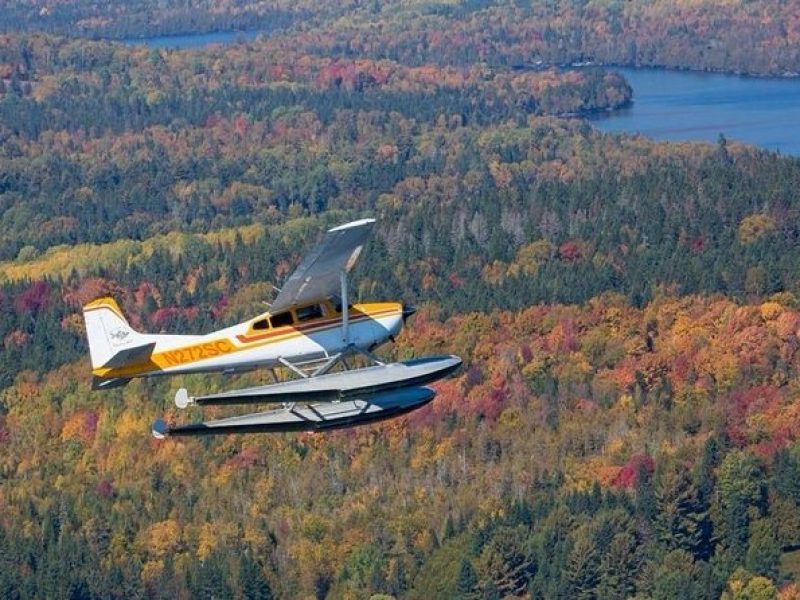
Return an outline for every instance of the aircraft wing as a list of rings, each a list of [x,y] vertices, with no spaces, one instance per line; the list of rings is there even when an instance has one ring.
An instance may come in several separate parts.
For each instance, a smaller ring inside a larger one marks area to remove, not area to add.
[[[321,243],[302,262],[285,283],[282,289],[270,306],[270,313],[276,314],[297,305],[308,304],[339,295],[341,271],[349,272],[353,267],[374,224],[375,219],[362,219],[333,228],[327,231]]]

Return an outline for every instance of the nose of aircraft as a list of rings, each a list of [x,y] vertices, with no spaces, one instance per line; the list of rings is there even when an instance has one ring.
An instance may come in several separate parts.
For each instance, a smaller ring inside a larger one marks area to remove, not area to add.
[[[404,305],[402,313],[403,322],[405,323],[407,319],[416,313],[417,311],[416,307],[409,305]]]

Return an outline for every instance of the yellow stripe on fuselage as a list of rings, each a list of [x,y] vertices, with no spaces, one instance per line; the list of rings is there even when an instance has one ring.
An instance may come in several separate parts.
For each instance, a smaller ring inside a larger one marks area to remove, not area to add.
[[[261,334],[255,335],[250,332],[237,335],[235,340],[231,338],[220,338],[162,351],[152,355],[147,362],[115,368],[99,368],[92,371],[95,376],[103,378],[127,378],[164,371],[170,368],[188,365],[204,360],[230,354],[243,352],[282,342],[326,330],[341,327],[341,317],[325,317],[290,326],[285,326],[265,331]],[[397,303],[370,303],[356,306],[350,311],[349,322],[353,324],[366,320],[396,316],[402,313],[402,306]]]

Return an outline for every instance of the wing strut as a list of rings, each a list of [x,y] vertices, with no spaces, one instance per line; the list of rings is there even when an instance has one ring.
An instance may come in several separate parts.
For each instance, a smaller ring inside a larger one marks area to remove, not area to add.
[[[340,270],[341,299],[342,307],[342,323],[343,341],[347,347],[350,345],[349,334],[349,313],[348,286],[347,273],[345,269]]]
[[[351,341],[349,334],[349,302],[348,273],[347,268],[341,268],[339,272],[341,311],[342,337],[344,348],[336,354],[329,357],[320,365],[309,371],[304,371],[301,365],[294,364],[282,356],[277,359],[279,363],[290,370],[302,379],[313,378],[326,374],[338,364],[343,364],[347,369],[346,357],[355,354],[362,354],[372,365],[381,366],[385,364],[367,349],[360,348]],[[273,374],[273,378],[277,383],[277,377]]]

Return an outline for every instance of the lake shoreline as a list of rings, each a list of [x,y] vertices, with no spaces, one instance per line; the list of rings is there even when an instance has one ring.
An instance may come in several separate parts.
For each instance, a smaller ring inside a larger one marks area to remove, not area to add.
[[[771,79],[778,80],[792,80],[800,78],[800,72],[788,72],[781,74],[768,74],[733,71],[706,69],[697,69],[689,67],[682,67],[613,63],[591,62],[580,62],[576,63],[567,63],[561,68],[578,69],[598,68],[611,69],[622,69],[662,71],[703,74],[716,75],[722,75],[747,79],[767,80]]]
[[[498,69],[543,71],[548,69],[571,70],[599,69],[618,72],[633,89],[633,96],[624,105],[557,115],[564,118],[582,118],[606,133],[638,134],[660,141],[693,141],[715,143],[721,134],[730,140],[793,156],[800,156],[800,136],[792,136],[793,131],[800,128],[800,73],[766,74],[735,72],[586,61],[576,61],[559,65],[549,65],[538,62],[493,66]],[[114,41],[129,45],[171,50],[193,50],[255,39],[260,35],[269,35],[276,30],[257,29],[118,39]]]
[[[171,34],[152,36],[113,38],[101,38],[102,42],[119,43],[129,46],[145,46],[151,48],[174,50],[195,50],[214,45],[228,45],[242,41],[251,41],[262,35],[269,35],[278,29],[269,30],[265,29],[248,29],[244,30],[219,30],[203,33]]]

